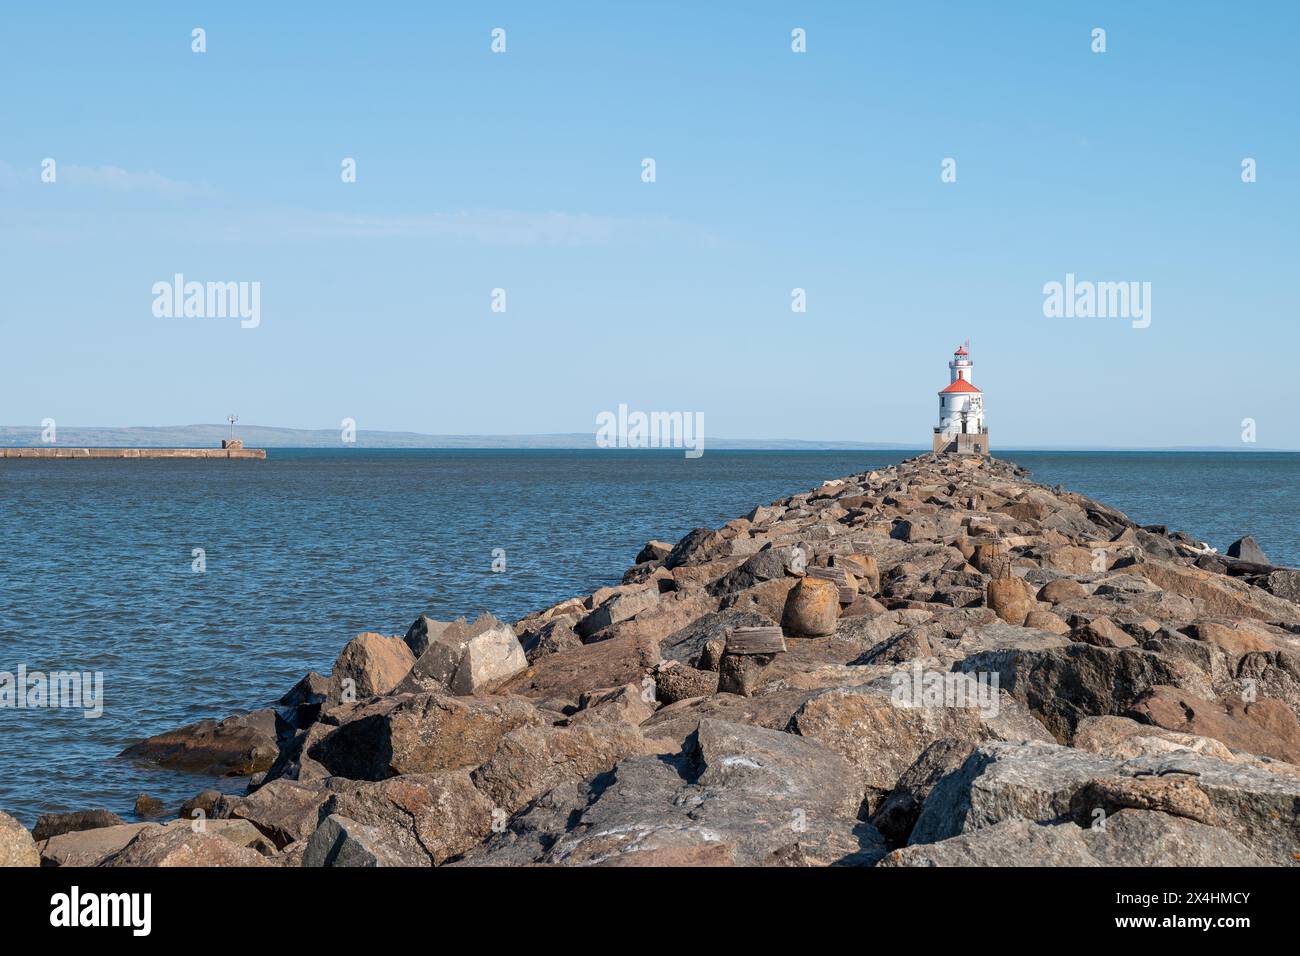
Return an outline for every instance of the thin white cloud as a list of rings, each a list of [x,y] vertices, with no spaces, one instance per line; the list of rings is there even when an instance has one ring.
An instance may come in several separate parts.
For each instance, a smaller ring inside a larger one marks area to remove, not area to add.
[[[56,162],[54,184],[124,193],[144,193],[166,198],[176,198],[209,194],[212,190],[206,185],[196,184],[170,178],[151,170],[140,172],[109,164],[93,166]],[[0,186],[7,188],[50,186],[41,180],[42,167],[39,162],[26,167],[0,161]]]
[[[152,170],[137,173],[114,165],[88,166],[69,164],[58,167],[59,181],[75,186],[106,189],[119,192],[145,192],[168,198],[189,196],[206,191],[202,186],[166,177]]]

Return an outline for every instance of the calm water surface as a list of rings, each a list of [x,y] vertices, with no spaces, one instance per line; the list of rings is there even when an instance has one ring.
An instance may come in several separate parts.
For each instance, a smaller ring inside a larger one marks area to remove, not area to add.
[[[175,804],[208,785],[240,790],[242,780],[219,781],[139,767],[113,758],[126,743],[189,721],[264,706],[310,669],[325,671],[346,641],[363,629],[400,634],[420,612],[444,619],[489,610],[505,620],[618,580],[647,538],[674,540],[695,526],[716,526],[760,504],[866,468],[891,464],[911,452],[713,452],[689,461],[678,452],[573,451],[272,450],[266,462],[172,461],[0,461],[0,669],[103,671],[104,716],[87,721],[79,711],[0,709],[0,807],[31,826],[39,812],[104,806],[126,817],[141,791]],[[1049,485],[1059,483],[1120,508],[1142,523],[1168,523],[1221,547],[1250,531],[1275,563],[1300,564],[1300,454],[1003,453]],[[506,571],[492,573],[493,550],[505,550]],[[205,549],[206,571],[192,571],[195,548]]]

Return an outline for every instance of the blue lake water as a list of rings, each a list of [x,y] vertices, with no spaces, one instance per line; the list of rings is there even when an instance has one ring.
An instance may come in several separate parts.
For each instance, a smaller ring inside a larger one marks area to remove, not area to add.
[[[143,791],[175,804],[215,781],[113,760],[123,745],[180,724],[266,705],[311,668],[324,672],[347,640],[363,630],[400,634],[420,612],[444,619],[489,610],[505,620],[618,580],[646,539],[674,540],[695,526],[715,526],[773,499],[814,487],[822,480],[896,462],[912,452],[710,452],[693,461],[676,452],[621,451],[271,450],[267,461],[0,461],[0,671],[72,670],[104,673],[104,713],[88,720],[79,711],[0,709],[0,807],[30,826],[39,812],[104,807],[129,818],[134,798]],[[1239,534],[1251,532],[1276,564],[1300,564],[1300,454],[1066,453],[1007,451],[999,455],[1030,467],[1039,482],[1064,485],[1119,508],[1141,523],[1165,523],[1223,548]],[[505,571],[492,572],[494,548],[505,550]],[[204,549],[205,571],[193,571],[195,548]],[[238,790],[242,780],[217,784]]]

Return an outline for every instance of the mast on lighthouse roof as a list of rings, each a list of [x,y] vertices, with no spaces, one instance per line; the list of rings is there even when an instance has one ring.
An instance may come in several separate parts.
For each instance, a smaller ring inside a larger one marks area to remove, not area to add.
[[[949,364],[950,384],[940,391],[939,423],[934,429],[932,450],[936,453],[975,454],[985,455],[989,453],[988,430],[984,420],[983,392],[972,382],[972,363],[969,356],[969,340],[956,349]]]

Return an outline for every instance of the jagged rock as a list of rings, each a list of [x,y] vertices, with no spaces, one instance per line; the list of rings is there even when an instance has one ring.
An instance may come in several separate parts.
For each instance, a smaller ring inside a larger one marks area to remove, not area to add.
[[[346,645],[331,669],[328,698],[332,701],[359,701],[391,692],[407,675],[415,663],[415,658],[411,650],[401,638],[393,637],[367,632],[357,636]]]
[[[1073,745],[1078,749],[1120,759],[1129,759],[1137,756],[1166,754],[1181,751],[1188,751],[1221,760],[1230,761],[1236,759],[1230,749],[1222,742],[1209,737],[1167,730],[1163,728],[1140,723],[1130,718],[1109,715],[1083,718],[1076,728]]]
[[[905,847],[888,854],[879,865],[887,867],[912,866],[1069,866],[1186,867],[1209,866],[1260,866],[1262,860],[1224,830],[1158,812],[1125,809],[1106,819],[1104,828],[1084,828],[1071,823],[1041,824],[1015,818],[935,843]]]
[[[644,752],[644,739],[638,730],[624,724],[608,723],[582,723],[569,727],[522,727],[504,735],[490,759],[470,775],[474,783],[496,806],[512,814],[546,791],[566,780],[586,778],[609,770],[618,760]]]
[[[1249,703],[1231,699],[1217,700],[1203,699],[1173,687],[1154,686],[1133,703],[1127,714],[1138,720],[1172,731],[1220,740],[1231,748],[1290,762],[1300,765],[1300,723],[1293,712],[1281,702],[1270,698],[1261,698]]]
[[[336,776],[360,780],[381,780],[401,774],[418,774],[478,766],[490,757],[502,736],[517,727],[546,723],[536,709],[523,699],[501,696],[456,697],[434,693],[401,696],[377,702],[371,707],[358,709],[350,719],[308,747],[307,755]]]
[[[870,821],[882,834],[890,846],[899,846],[906,843],[928,795],[939,780],[960,767],[975,749],[975,742],[953,738],[944,738],[931,743],[911,766],[902,774],[894,788],[872,813]]]
[[[120,850],[102,860],[98,865],[105,867],[259,867],[272,865],[264,855],[216,832],[198,830],[182,820],[179,826],[157,827],[140,831]]]
[[[1250,618],[1277,623],[1300,624],[1300,608],[1291,602],[1237,580],[1210,573],[1194,567],[1184,567],[1148,558],[1131,565],[1128,569],[1131,573],[1139,574],[1165,590],[1192,600],[1203,617]]]
[[[325,818],[303,848],[301,856],[301,867],[371,867],[390,866],[395,867],[421,865],[398,856],[384,844],[384,836],[378,828],[360,824],[340,815],[332,815]]]
[[[646,562],[661,562],[666,559],[672,550],[672,545],[658,540],[650,540],[641,550],[635,558],[635,563],[640,564]]]
[[[639,590],[619,592],[611,596],[578,622],[575,629],[580,636],[586,639],[598,632],[617,623],[627,620],[650,608],[660,601],[660,592],[652,587]]]
[[[693,530],[677,542],[664,560],[664,566],[670,570],[687,565],[704,563],[726,552],[729,542],[719,532],[706,528],[698,528]]]
[[[985,740],[1052,740],[1046,730],[1025,708],[993,687],[979,685],[975,678],[964,674],[922,673],[919,667],[913,672],[900,672],[895,682],[827,690],[811,698],[791,717],[790,731],[821,742],[855,766],[869,810],[874,810],[898,783],[901,776],[931,744],[948,737],[978,742]],[[932,705],[922,696],[927,679],[931,686],[942,681],[959,694],[967,706],[944,703],[942,698]]]
[[[656,682],[647,676],[640,685],[628,684],[620,688],[596,690],[583,695],[579,702],[580,709],[565,720],[564,725],[569,726],[590,723],[617,723],[635,727],[650,717],[655,711],[657,692]]]
[[[142,819],[160,818],[166,814],[167,810],[166,805],[161,801],[147,794],[139,794],[136,799],[133,808],[134,815]]]
[[[1018,817],[1034,822],[1051,823],[1093,818],[1092,807],[1081,805],[1081,796],[1095,781],[1180,774],[1195,778],[1196,786],[1207,798],[1218,825],[1267,863],[1294,865],[1293,852],[1300,830],[1300,817],[1293,811],[1300,794],[1300,780],[1242,764],[1224,762],[1189,753],[1139,757],[1124,762],[1071,748],[1038,743],[992,743],[980,745],[959,769],[939,780],[927,799],[909,840],[913,844],[932,843]]]
[[[412,653],[414,658],[418,660],[425,652],[433,641],[454,622],[440,622],[427,615],[421,615],[409,628],[403,639]],[[455,622],[463,627],[466,623],[466,619],[462,617]]]
[[[156,735],[125,748],[118,756],[155,763],[166,768],[216,776],[223,775],[243,776],[266,770],[272,765],[278,753],[275,711],[269,707],[246,715],[230,717],[220,722],[207,719]]]
[[[484,613],[468,625],[460,621],[448,625],[435,634],[430,631],[426,649],[394,686],[399,693],[432,690],[443,687],[458,695],[469,695],[483,692],[527,668],[529,662],[513,630],[490,614]]]
[[[317,826],[321,808],[329,797],[329,793],[317,787],[303,785],[287,780],[277,780],[269,783],[247,796],[234,800],[229,810],[230,818],[249,821],[278,848],[282,849],[292,843],[308,839]]]
[[[691,698],[712,695],[718,691],[719,676],[716,671],[697,669],[691,666],[674,662],[675,666],[662,668],[656,674],[657,699],[664,705]]]
[[[742,866],[763,863],[775,852],[796,842],[809,860],[822,864],[871,863],[884,853],[883,841],[873,827],[855,819],[857,789],[850,765],[824,747],[791,734],[704,719],[689,751],[677,757],[633,757],[620,761],[609,774],[584,783],[557,788],[511,820],[508,829],[465,857],[469,863],[543,863],[573,865],[606,864],[622,855],[648,853],[696,855],[704,847],[731,843],[734,861]]]
[[[955,669],[970,672],[998,672],[1002,689],[1027,706],[1059,742],[1068,742],[1081,718],[1106,714],[1124,714],[1148,689],[1159,684],[1200,686],[1204,683],[1185,662],[1134,648],[1112,649],[1077,643],[1066,647],[1041,650],[994,650],[974,654],[955,664]]]
[[[1230,543],[1226,552],[1229,557],[1236,558],[1240,560],[1262,565],[1272,564],[1250,534]]]
[[[765,626],[774,624],[774,619],[759,613],[732,609],[717,611],[705,614],[681,629],[673,632],[661,641],[660,648],[664,659],[702,667],[700,660],[708,641],[725,642],[726,632],[739,627]]]
[[[563,698],[576,701],[584,692],[596,687],[615,687],[638,682],[660,662],[659,644],[650,638],[619,637],[536,659],[527,669],[508,680],[496,690],[501,694],[512,694],[533,699]]]
[[[1113,621],[1105,617],[1096,617],[1084,624],[1079,630],[1074,632],[1074,636],[1077,640],[1094,646],[1106,648],[1133,647],[1137,643],[1133,638],[1119,628]]]
[[[37,843],[58,835],[112,826],[126,825],[126,821],[117,815],[102,808],[89,810],[41,815],[32,831],[32,837]]]
[[[546,656],[576,649],[582,646],[583,642],[572,626],[569,619],[561,618],[549,621],[522,643],[528,664],[534,663],[538,659]]]
[[[305,729],[317,720],[321,709],[329,695],[329,679],[313,671],[299,680],[297,684],[276,701],[277,714],[286,726],[277,729],[281,739],[295,731]]]
[[[806,577],[801,579],[789,593],[782,615],[782,627],[788,635],[809,637],[834,634],[839,617],[838,589],[832,582],[822,579]]]
[[[477,844],[490,832],[493,822],[493,804],[474,786],[464,771],[433,774],[411,774],[389,780],[366,784],[332,795],[321,809],[322,823],[308,840],[303,859],[303,866],[437,866]]]
[[[0,811],[0,868],[19,867],[35,867],[41,864],[40,855],[32,835],[16,819]]]

